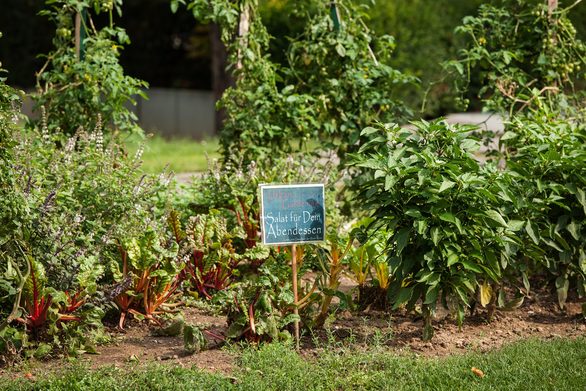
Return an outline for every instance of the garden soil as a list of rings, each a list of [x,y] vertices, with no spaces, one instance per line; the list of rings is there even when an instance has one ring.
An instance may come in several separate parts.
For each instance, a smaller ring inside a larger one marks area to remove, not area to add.
[[[387,312],[368,309],[357,313],[341,312],[327,322],[324,329],[303,334],[301,345],[301,355],[310,361],[326,350],[331,351],[341,347],[362,350],[377,348],[398,354],[434,357],[460,354],[470,351],[486,352],[518,340],[530,338],[548,339],[586,336],[586,324],[581,313],[581,304],[576,297],[570,297],[564,311],[559,310],[554,293],[545,290],[532,293],[518,309],[505,312],[497,311],[491,323],[487,322],[486,311],[481,308],[473,315],[466,317],[463,327],[459,328],[451,315],[447,312],[438,311],[434,321],[435,334],[431,342],[421,342],[423,321],[418,315],[395,310],[391,315]],[[154,336],[151,327],[137,321],[131,321],[123,332],[112,327],[113,343],[97,348],[99,354],[81,356],[77,361],[91,368],[98,368],[106,366],[133,367],[155,363],[186,367],[194,366],[204,370],[228,374],[237,366],[237,348],[227,347],[207,334],[209,348],[192,356],[184,352],[182,337],[166,337]],[[54,358],[44,361],[34,361],[11,368],[0,369],[0,376],[17,377],[35,377],[64,368],[71,364],[65,359]],[[202,326],[216,334],[226,331],[225,316],[211,315],[200,309],[184,308],[184,314],[186,322]]]

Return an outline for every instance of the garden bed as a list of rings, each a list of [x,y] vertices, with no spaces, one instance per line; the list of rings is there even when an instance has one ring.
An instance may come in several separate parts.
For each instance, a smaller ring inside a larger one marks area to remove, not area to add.
[[[303,333],[301,341],[301,357],[309,361],[317,359],[327,351],[337,350],[366,351],[373,349],[398,355],[433,357],[457,356],[469,352],[489,352],[518,341],[535,338],[546,341],[560,338],[569,339],[586,336],[586,325],[581,313],[581,305],[574,297],[568,300],[565,311],[559,311],[555,294],[542,290],[531,295],[522,306],[513,311],[497,312],[492,322],[487,323],[485,310],[479,309],[474,316],[467,317],[461,331],[447,312],[438,311],[434,322],[435,335],[431,342],[421,341],[423,322],[422,318],[400,311],[389,313],[371,310],[355,313],[343,312],[323,329]],[[146,366],[156,363],[187,368],[196,367],[203,370],[229,376],[238,366],[238,349],[231,347],[227,348],[208,337],[208,349],[192,355],[185,352],[182,337],[163,337],[153,335],[153,329],[146,326],[144,322],[131,321],[123,332],[111,326],[112,343],[98,347],[98,355],[85,354],[75,361],[76,366],[80,363],[94,370],[111,366],[123,368],[127,367]],[[29,361],[20,366],[0,371],[3,378],[19,378],[28,374],[40,378],[50,373],[58,372],[71,366],[71,360],[55,358],[41,361]],[[203,326],[208,329],[220,334],[227,329],[224,316],[211,314],[205,310],[185,307],[184,314],[186,322]]]

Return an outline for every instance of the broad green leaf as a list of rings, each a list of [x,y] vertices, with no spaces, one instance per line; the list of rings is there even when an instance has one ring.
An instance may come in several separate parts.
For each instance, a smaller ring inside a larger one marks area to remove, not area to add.
[[[447,262],[447,266],[449,267],[453,265],[459,261],[459,257],[454,251],[450,250],[448,251]]]
[[[393,176],[389,175],[387,175],[385,179],[385,183],[384,190],[387,191],[388,191],[393,188],[397,181],[397,178]]]
[[[525,225],[525,222],[520,220],[510,220],[508,224],[508,229],[514,232],[520,231]]]
[[[580,225],[576,224],[575,220],[572,220],[571,223],[566,226],[566,230],[570,233],[575,240],[579,240],[579,235],[580,237],[579,230],[579,226]]]
[[[335,48],[336,52],[341,56],[339,57],[345,57],[346,53],[346,49],[345,48],[342,44],[338,43]]]
[[[442,193],[442,192],[451,188],[456,184],[455,182],[445,179],[444,180],[439,189],[438,193]]]
[[[424,234],[426,230],[428,225],[427,220],[418,220],[417,223],[417,230],[418,234],[422,235]]]
[[[423,304],[435,304],[440,290],[440,285],[437,285],[428,290],[424,300]]]
[[[455,223],[455,217],[452,213],[448,212],[446,212],[441,214],[440,213],[439,218],[442,220],[448,222]]]
[[[543,242],[544,242],[549,246],[555,249],[560,252],[563,252],[563,250],[557,243],[552,240],[547,238],[543,238]]]
[[[504,141],[518,137],[518,134],[514,132],[510,131],[508,131],[504,133],[504,135],[499,139],[502,141]]]
[[[405,213],[405,215],[416,218],[422,218],[422,214],[421,213],[418,209],[415,209],[411,208],[413,209],[408,209]]]
[[[397,234],[395,238],[397,245],[397,253],[400,254],[406,246],[408,242],[410,230],[409,228],[402,228]]]
[[[408,302],[410,300],[413,293],[413,287],[401,287],[398,294],[392,309],[396,309],[403,304]]]
[[[530,221],[527,221],[526,227],[526,231],[530,237],[536,245],[539,245],[539,240],[533,229],[532,225]]]
[[[361,131],[360,135],[363,136],[369,135],[375,133],[380,132],[380,130],[376,128],[372,127],[366,127]]]
[[[381,170],[376,170],[374,174],[374,179],[377,179],[385,176],[385,171]]]
[[[494,221],[495,221],[504,227],[507,227],[507,223],[499,212],[495,210],[490,210],[486,212],[486,214],[487,216]]]
[[[440,230],[438,227],[434,227],[432,228],[431,229],[431,235],[433,243],[437,246],[439,242],[441,235]]]
[[[466,270],[472,271],[478,273],[483,273],[483,272],[482,268],[472,261],[468,259],[463,259],[465,260],[460,260],[460,263],[463,265]]]

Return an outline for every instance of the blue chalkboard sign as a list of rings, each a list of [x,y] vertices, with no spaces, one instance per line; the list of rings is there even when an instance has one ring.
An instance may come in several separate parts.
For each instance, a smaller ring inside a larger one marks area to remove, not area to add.
[[[296,185],[260,185],[261,199],[262,243],[269,245],[280,245],[319,242],[323,241],[325,237],[325,217],[324,184],[298,184]]]

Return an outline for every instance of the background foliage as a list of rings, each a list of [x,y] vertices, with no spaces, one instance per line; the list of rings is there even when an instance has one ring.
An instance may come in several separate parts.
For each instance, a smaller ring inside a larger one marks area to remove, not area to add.
[[[61,131],[71,135],[75,133],[78,128],[91,129],[96,125],[95,120],[98,113],[102,116],[103,126],[107,129],[142,132],[136,123],[137,117],[125,104],[135,104],[134,95],[146,96],[142,90],[147,83],[126,75],[119,63],[120,50],[130,41],[124,29],[114,26],[112,14],[121,12],[122,0],[98,1],[56,0],[47,2],[47,9],[40,13],[49,17],[56,27],[53,43],[55,49],[46,56],[47,61],[37,74],[37,95],[32,95],[37,107],[44,106],[48,114],[48,127],[50,131]],[[81,17],[81,40],[79,52],[76,51],[74,16],[79,13],[88,17]],[[91,13],[106,13],[109,17],[109,23],[99,30],[94,26]]]

